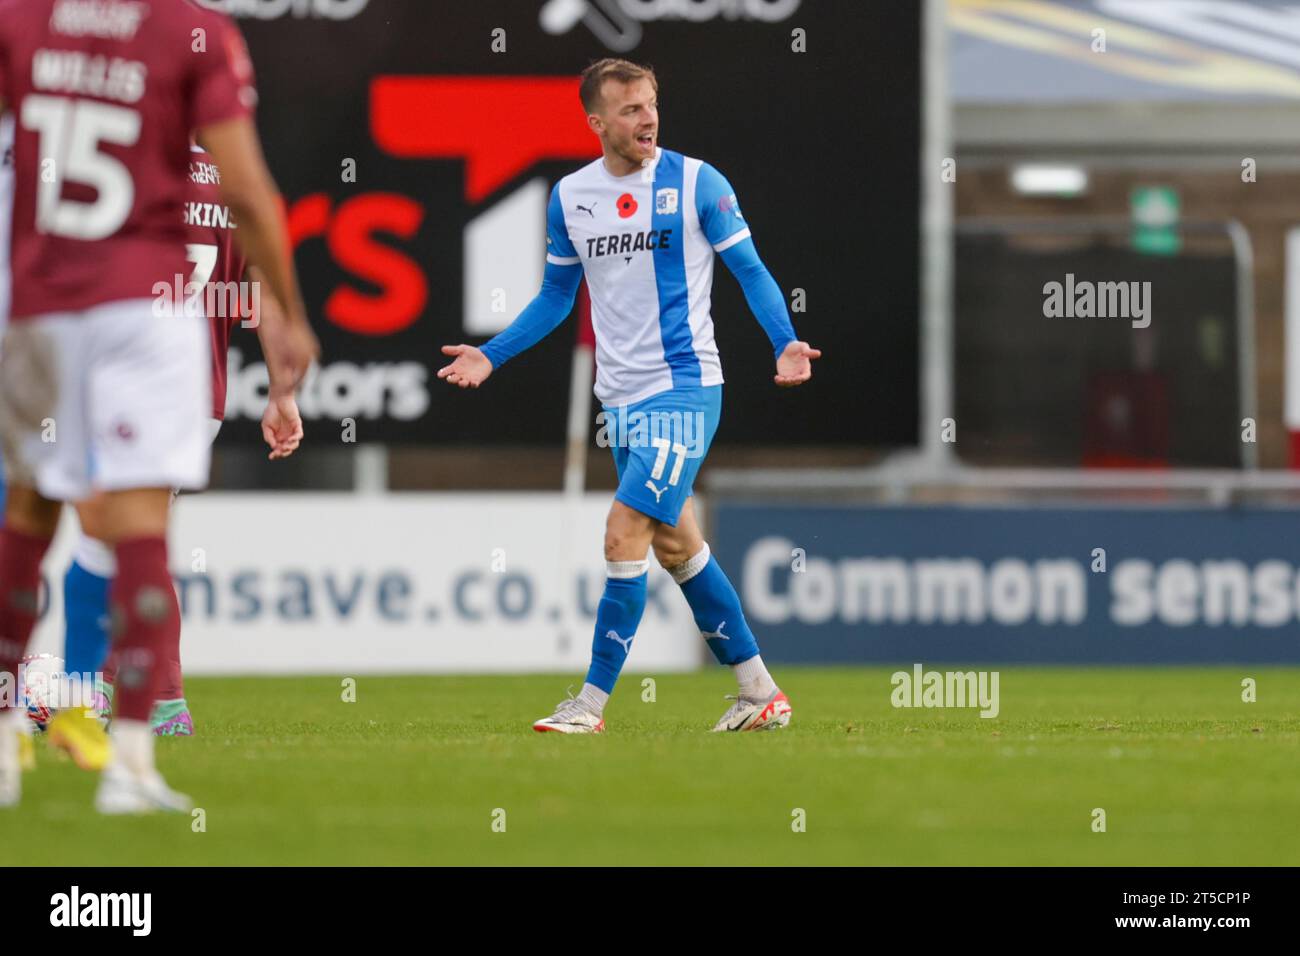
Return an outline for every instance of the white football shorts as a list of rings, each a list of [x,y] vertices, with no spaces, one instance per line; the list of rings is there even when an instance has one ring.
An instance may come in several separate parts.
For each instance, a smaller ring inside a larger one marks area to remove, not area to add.
[[[33,485],[46,498],[68,501],[82,500],[96,492],[146,488],[200,489],[206,485],[210,468],[211,398],[210,337],[206,319],[169,310],[160,316],[154,299],[138,299],[108,303],[74,313],[54,313],[10,323],[0,354],[0,434],[3,438],[6,473],[11,482]]]

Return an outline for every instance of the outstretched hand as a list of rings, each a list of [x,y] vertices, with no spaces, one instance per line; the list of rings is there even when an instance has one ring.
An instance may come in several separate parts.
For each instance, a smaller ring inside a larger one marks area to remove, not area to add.
[[[455,356],[454,361],[437,372],[437,377],[462,388],[477,388],[489,377],[493,370],[492,363],[479,348],[463,344],[443,346],[441,350],[444,355]]]
[[[821,351],[810,346],[806,342],[796,341],[789,343],[777,360],[774,381],[780,387],[793,387],[808,381],[812,375],[811,361],[821,357]]]

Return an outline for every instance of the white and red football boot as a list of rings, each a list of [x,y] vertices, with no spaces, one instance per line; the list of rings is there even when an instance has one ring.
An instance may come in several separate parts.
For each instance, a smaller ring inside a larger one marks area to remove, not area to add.
[[[533,724],[533,729],[538,732],[555,732],[569,734],[603,733],[605,728],[603,717],[590,711],[576,698],[571,696],[557,705],[553,714],[538,720]]]
[[[727,732],[777,729],[789,725],[792,710],[789,700],[781,690],[777,689],[767,698],[753,698],[727,695],[727,699],[735,701],[714,726],[712,732]]]

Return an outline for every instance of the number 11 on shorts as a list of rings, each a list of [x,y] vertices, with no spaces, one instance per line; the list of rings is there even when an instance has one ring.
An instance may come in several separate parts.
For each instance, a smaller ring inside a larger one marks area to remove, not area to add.
[[[661,480],[670,450],[677,456],[671,473],[668,480],[668,485],[673,486],[678,483],[686,458],[687,448],[679,443],[670,443],[668,439],[660,437],[651,439],[651,445],[659,450],[651,474],[652,479],[656,481]]]

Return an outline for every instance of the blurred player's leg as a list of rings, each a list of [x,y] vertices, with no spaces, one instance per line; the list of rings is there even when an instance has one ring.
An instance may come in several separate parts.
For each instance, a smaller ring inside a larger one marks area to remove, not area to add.
[[[4,527],[0,532],[0,682],[0,782],[0,805],[15,805],[20,798],[21,729],[26,718],[17,696],[17,672],[37,617],[41,562],[53,538],[60,516],[59,491],[78,492],[86,487],[84,468],[83,421],[76,413],[82,398],[82,380],[78,375],[81,349],[73,333],[64,347],[60,335],[75,332],[64,317],[53,317],[47,322],[35,321],[8,328],[0,356],[0,433],[8,481]],[[57,442],[48,429],[58,424]]]
[[[21,795],[23,727],[27,717],[17,698],[18,671],[37,618],[41,562],[52,540],[58,522],[59,504],[42,497],[31,487],[13,483],[8,490],[5,525],[0,531],[0,679],[3,683],[0,693],[0,807],[17,805]]]
[[[96,485],[104,490],[102,538],[113,545],[117,569],[109,594],[114,626],[112,651],[118,668],[111,733],[113,757],[102,774],[95,807],[107,814],[189,809],[190,799],[169,789],[154,766],[154,739],[149,716],[163,682],[168,648],[179,638],[179,610],[167,562],[166,534],[173,487],[196,488],[206,483],[210,449],[204,424],[210,400],[209,345],[204,319],[181,314],[159,317],[149,300],[131,300],[93,308],[84,319],[92,342],[89,408]]]
[[[64,579],[65,644],[65,669],[67,673],[81,675],[83,687],[94,688],[96,697],[89,702],[65,708],[55,715],[49,726],[47,736],[50,745],[69,754],[81,769],[96,771],[104,769],[111,756],[109,739],[99,720],[106,707],[94,678],[103,665],[109,639],[108,591],[114,567],[111,549],[83,533],[76,548],[74,561]]]
[[[112,756],[109,738],[100,722],[101,716],[107,717],[112,705],[95,677],[104,669],[110,637],[109,591],[116,566],[112,548],[90,535],[101,534],[103,499],[98,496],[76,506],[82,531],[74,551],[74,559],[64,580],[65,668],[68,673],[82,675],[84,686],[94,686],[95,696],[90,702],[61,710],[51,721],[47,735],[50,745],[69,754],[80,768],[93,771],[104,770]]]
[[[110,588],[110,604],[120,632],[115,635],[114,650],[118,665],[112,732],[113,758],[103,774],[95,804],[102,813],[130,813],[153,809],[188,810],[189,799],[168,789],[154,767],[154,737],[149,719],[163,676],[164,650],[180,627],[179,609],[167,562],[166,524],[170,493],[168,487],[111,492],[105,502],[119,570]]]
[[[714,656],[720,663],[731,667],[738,681],[737,700],[714,727],[714,731],[738,731],[764,729],[788,725],[791,714],[789,701],[776,685],[762,661],[756,639],[749,628],[737,592],[699,532],[692,499],[687,499],[676,527],[661,525],[655,535],[654,546],[657,558],[680,587],[692,611],[697,626]]]
[[[116,561],[112,549],[102,542],[103,502],[96,499],[78,504],[77,510],[82,530],[64,586],[66,670],[70,673],[103,673],[103,683],[97,685],[95,701],[91,705],[97,714],[107,715],[111,708],[117,661],[108,654],[109,636],[109,590],[116,571]],[[178,630],[163,651],[164,675],[151,717],[154,734],[160,736],[192,736],[194,732],[193,718],[184,695],[180,650],[180,634]],[[208,419],[207,426],[209,441],[214,441],[223,423],[218,419]],[[60,734],[50,739],[57,744]]]
[[[20,731],[16,744],[18,766],[24,771],[35,769],[34,745],[32,739],[32,731],[29,723],[23,720],[14,720]],[[0,460],[0,527],[3,527],[3,514],[6,498],[3,464]],[[0,262],[0,300],[4,295],[3,280],[4,266]],[[6,718],[0,713],[0,724],[6,724],[11,718]],[[0,316],[3,316],[3,304],[0,302]],[[0,783],[0,792],[4,791],[4,784]],[[7,745],[0,740],[0,748]],[[0,795],[0,805],[3,805],[3,797]],[[0,727],[0,736],[5,731]]]
[[[109,588],[116,569],[111,548],[83,532],[75,546],[73,560],[64,578],[65,660],[68,673],[94,674],[102,670],[109,646]]]
[[[652,519],[616,501],[607,520],[606,543],[607,580],[597,610],[591,661],[586,681],[579,695],[561,703],[551,716],[535,722],[534,730],[573,733],[603,732],[603,709],[625,663],[646,604],[648,568],[647,555],[655,524]]]
[[[82,533],[73,563],[64,579],[64,668],[71,674],[81,675],[83,688],[95,687],[95,699],[60,710],[49,723],[48,744],[65,751],[82,770],[103,770],[108,764],[110,753],[108,736],[99,717],[107,708],[107,698],[101,698],[100,688],[95,679],[108,651],[108,590],[113,571],[113,553],[107,546]]]
[[[108,653],[109,591],[117,568],[112,548],[84,531],[96,528],[97,516],[92,518],[84,507],[78,507],[84,530],[75,549],[73,562],[64,580],[65,636],[65,655],[68,673],[103,673],[103,683],[97,687],[97,698],[92,707],[98,714],[110,710],[117,663]],[[154,734],[161,736],[189,736],[193,734],[193,720],[184,695],[178,632],[163,651],[164,675],[151,717]]]

